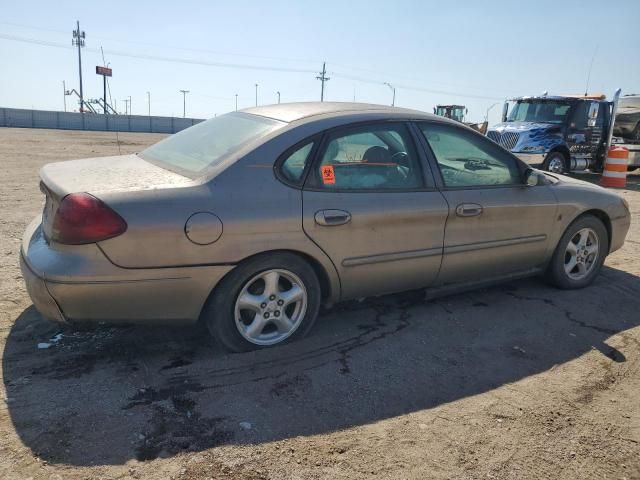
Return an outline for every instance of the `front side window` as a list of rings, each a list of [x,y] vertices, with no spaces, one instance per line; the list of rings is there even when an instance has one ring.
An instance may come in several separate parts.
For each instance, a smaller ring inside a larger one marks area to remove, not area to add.
[[[320,188],[343,190],[414,189],[424,186],[418,156],[412,146],[409,132],[405,126],[399,125],[375,125],[364,127],[357,127],[331,135],[328,139],[318,169],[315,173],[316,183]]]
[[[483,137],[456,127],[436,124],[421,124],[420,128],[433,152],[439,167],[445,186],[451,188],[514,185],[521,183],[521,175],[516,161],[498,146]]]
[[[141,152],[141,157],[168,169],[191,176],[198,176],[208,169],[222,162],[227,157],[251,142],[260,138],[285,125],[286,123],[254,115],[234,112],[229,114],[222,115],[195,125],[171,136],[149,147]]]

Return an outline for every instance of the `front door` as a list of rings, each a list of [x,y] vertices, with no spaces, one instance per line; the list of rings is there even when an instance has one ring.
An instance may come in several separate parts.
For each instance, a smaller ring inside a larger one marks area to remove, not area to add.
[[[547,250],[554,247],[548,243],[548,235],[554,225],[557,206],[556,198],[547,186],[527,186],[523,184],[521,167],[514,157],[484,137],[456,126],[437,123],[424,123],[419,126],[433,155],[438,170],[441,176],[443,193],[449,205],[450,210],[445,232],[443,261],[438,285],[487,279],[493,276],[526,271],[541,266],[547,257]]]
[[[353,127],[330,132],[326,137],[305,185],[303,193],[303,228],[307,235],[331,258],[339,274],[343,299],[401,291],[430,285],[436,280],[441,264],[445,221],[448,215],[448,206],[441,193],[436,190],[423,171],[422,164],[408,128],[403,123],[380,123],[363,126]]]

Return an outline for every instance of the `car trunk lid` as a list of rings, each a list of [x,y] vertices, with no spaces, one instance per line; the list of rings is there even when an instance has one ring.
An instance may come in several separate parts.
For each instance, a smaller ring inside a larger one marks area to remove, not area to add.
[[[45,194],[45,203],[43,211],[43,230],[47,238],[51,238],[52,228],[55,215],[63,198],[67,195],[73,193],[88,193],[98,198],[102,195],[119,192],[173,188],[193,185],[194,181],[188,178],[152,164],[144,160],[136,154],[118,156],[94,158],[53,163],[45,165],[40,172],[40,190]]]

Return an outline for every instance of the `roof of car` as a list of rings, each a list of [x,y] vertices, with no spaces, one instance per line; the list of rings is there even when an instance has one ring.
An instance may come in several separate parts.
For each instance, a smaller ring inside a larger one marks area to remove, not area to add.
[[[416,110],[373,104],[345,102],[301,102],[297,103],[286,103],[269,105],[250,108],[242,110],[244,112],[287,122],[292,122],[315,116],[336,114],[334,115],[361,113],[372,113],[377,112],[394,115],[405,118],[408,117],[433,117],[438,119],[442,118],[431,114]]]

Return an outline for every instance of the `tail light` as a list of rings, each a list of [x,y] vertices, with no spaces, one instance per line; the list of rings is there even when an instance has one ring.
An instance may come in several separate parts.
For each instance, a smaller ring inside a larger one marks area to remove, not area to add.
[[[125,232],[127,228],[125,220],[117,213],[96,197],[86,193],[74,193],[64,197],[56,212],[52,229],[52,240],[64,244],[84,244],[93,243],[115,237]]]

